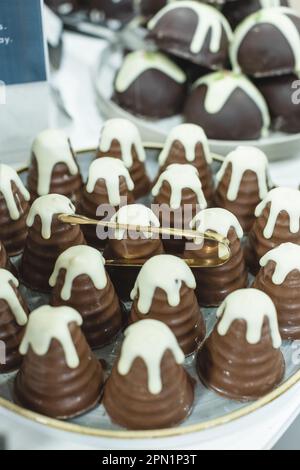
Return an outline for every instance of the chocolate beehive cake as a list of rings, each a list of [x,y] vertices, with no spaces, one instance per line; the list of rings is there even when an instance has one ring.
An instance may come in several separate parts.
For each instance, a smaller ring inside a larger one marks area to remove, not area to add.
[[[133,197],[132,192],[134,189],[134,184],[127,169],[122,160],[109,157],[102,157],[94,161],[90,166],[88,179],[86,184],[83,189],[80,207],[80,212],[84,215],[93,219],[97,218],[102,219],[106,217],[112,216],[115,212],[120,207],[121,203],[126,205],[133,202]],[[83,231],[86,239],[89,244],[98,248],[106,244],[106,240],[100,240],[97,234],[97,228],[92,225],[83,226]]]
[[[37,309],[30,315],[24,337],[20,347],[20,352],[24,357],[21,367],[14,384],[14,394],[16,402],[33,411],[58,419],[68,419],[83,414],[96,406],[100,400],[103,383],[103,372],[100,363],[91,351],[81,330],[82,319],[77,311],[69,307],[51,307],[46,305]]]
[[[285,242],[290,242],[300,244],[300,191],[289,188],[279,187],[270,191],[266,197],[257,207],[255,211],[256,220],[249,234],[248,242],[245,248],[246,260],[250,269],[253,274],[257,274],[259,267],[259,261],[267,252]]]
[[[177,64],[165,55],[158,52],[153,52],[141,50],[127,54],[120,69],[117,74],[114,85],[114,93],[113,98],[119,106],[135,115],[153,119],[159,119],[166,118],[181,113],[184,102],[186,90],[186,75]]]
[[[45,292],[49,291],[49,279],[54,268],[56,260],[61,253],[71,246],[82,245],[85,241],[79,225],[73,225],[61,222],[57,216],[61,214],[75,215],[75,208],[69,199],[64,196],[55,194],[51,194],[39,198],[35,200],[30,210],[27,221],[29,229],[28,235],[22,259],[21,270],[22,281],[29,287],[34,290]]]
[[[243,75],[227,71],[221,71],[206,75],[195,82],[185,104],[185,109],[184,113],[186,121],[197,124],[203,128],[208,138],[220,140],[253,140],[261,137],[267,135],[270,124],[270,118],[267,105],[262,95],[256,87]]]
[[[134,183],[133,194],[136,199],[146,195],[150,189],[150,181],[147,175],[145,167],[146,154],[137,127],[132,123],[125,119],[116,119],[118,118],[106,121],[102,130],[97,157],[104,157],[108,156],[121,159],[129,172]]]
[[[4,245],[9,256],[14,256],[18,254],[23,250],[25,241],[27,235],[26,218],[28,214],[30,197],[29,193],[22,182],[20,178],[14,169],[4,164],[0,164],[0,240]]]
[[[243,230],[236,217],[231,213],[225,209],[219,208],[211,208],[203,211],[196,215],[192,222],[191,227],[196,229],[201,233],[205,233],[206,231],[218,233],[229,240],[229,246],[231,254],[230,259],[223,265],[215,267],[201,268],[196,268],[193,270],[197,284],[196,294],[200,305],[207,306],[217,306],[233,291],[246,287],[248,277],[241,242],[243,235]],[[206,240],[199,243],[195,242],[187,242],[183,258],[199,260],[204,257],[217,257],[222,259],[223,255],[223,246]]]
[[[207,5],[202,4],[196,1],[182,1],[178,2],[171,2],[156,14],[148,23],[149,37],[155,41],[156,45],[159,49],[172,54],[189,60],[195,63],[211,69],[219,69],[226,68],[228,57],[228,47],[232,37],[232,31],[230,26],[226,19],[218,10]]]
[[[211,203],[213,199],[213,190],[214,192],[212,172],[210,166],[212,161],[207,138],[202,128],[193,124],[181,124],[172,129],[168,136],[163,149],[159,156],[159,174],[166,170],[170,164],[191,164],[197,168],[202,185],[203,192],[207,201]]]
[[[254,222],[255,218],[254,212],[256,207],[267,195],[271,182],[268,173],[268,161],[266,156],[259,148],[239,146],[235,151],[229,153],[216,177],[218,183],[215,196],[215,205],[227,209],[231,212],[236,215],[244,231],[249,232]]]
[[[162,322],[148,319],[136,323],[128,328],[125,333],[125,337],[120,354],[113,368],[112,373],[106,384],[104,391],[104,405],[112,421],[128,429],[136,430],[145,429],[155,429],[171,427],[183,421],[190,413],[194,399],[194,382],[183,367],[184,354],[180,348],[172,331]]]
[[[21,356],[19,352],[19,348],[24,332],[24,327],[26,324],[29,311],[25,301],[18,290],[19,284],[18,280],[8,271],[4,269],[0,269],[0,344],[5,346],[5,364],[0,359],[0,374],[9,372],[17,368],[21,363]]]
[[[214,390],[221,395],[232,399],[244,401],[257,399],[272,391],[279,384],[283,377],[285,368],[284,359],[280,349],[281,343],[275,307],[271,299],[264,293],[255,289],[243,289],[234,292],[227,297],[217,312],[218,322],[212,333],[199,351],[197,357],[197,368],[199,376],[205,385]]]
[[[141,260],[145,261],[155,255],[163,253],[163,245],[158,235],[145,232],[138,232],[133,230],[127,231],[122,228],[117,230],[112,230],[110,236],[108,246],[104,252],[105,258],[115,260],[130,260],[133,265],[135,260]],[[151,210],[145,206],[140,204],[134,204],[121,207],[111,220],[120,224],[127,224],[135,226],[147,226],[160,227],[159,220]],[[123,300],[129,300],[131,291],[133,287],[140,268],[133,266],[120,268],[109,267],[108,269],[119,297]]]
[[[253,287],[261,290],[270,296],[274,303],[277,311],[280,332],[283,339],[296,340],[300,340],[300,301],[299,297],[300,287],[300,246],[293,243],[284,243],[269,252],[261,258],[260,263],[261,268],[255,280]]]
[[[191,270],[185,262],[176,256],[168,255],[159,255],[153,257],[144,264],[137,278],[134,288],[131,293],[131,298],[133,302],[130,318],[131,322],[136,322],[147,318],[161,321],[167,325],[173,332],[176,337],[180,347],[186,355],[193,353],[204,338],[206,333],[204,320],[200,311],[194,291],[196,287],[196,283],[195,278]]]
[[[234,0],[236,1],[219,2],[224,4],[221,11],[228,20],[232,27],[235,28],[243,20],[251,14],[263,8],[283,6],[288,6],[288,2],[285,0]]]
[[[122,328],[122,315],[119,301],[117,297],[113,286],[105,270],[104,265],[105,261],[101,254],[93,248],[86,246],[76,246],[68,249],[59,256],[49,282],[53,289],[51,299],[51,305],[56,306],[70,306],[80,313],[83,319],[82,330],[89,344],[93,348],[100,348],[112,341]]]
[[[251,15],[244,20],[235,31],[234,37],[231,45],[230,56],[234,71],[243,71],[245,74],[256,77],[264,77],[282,75],[300,71],[299,47],[300,49],[300,17],[296,11],[286,7],[279,7],[275,8],[265,8]],[[258,59],[263,57],[263,61]]]
[[[34,200],[38,197],[50,194],[61,194],[69,198],[76,204],[80,197],[82,181],[78,165],[75,160],[75,156],[68,138],[62,130],[49,129],[40,133],[34,141],[32,148],[32,153],[31,162],[28,175],[28,187],[31,195],[31,199]]]

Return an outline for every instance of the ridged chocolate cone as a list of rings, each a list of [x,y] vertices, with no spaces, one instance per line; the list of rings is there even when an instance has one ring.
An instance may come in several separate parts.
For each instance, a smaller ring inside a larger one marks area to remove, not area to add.
[[[291,234],[290,227],[290,218],[286,211],[281,211],[278,216],[272,237],[268,239],[264,237],[264,233],[263,233],[270,215],[270,203],[268,203],[261,215],[256,220],[249,235],[248,241],[245,247],[245,252],[246,262],[252,274],[256,275],[260,269],[259,261],[267,252],[285,242],[291,242],[300,245],[300,231]]]
[[[0,360],[0,374],[11,372],[19,367],[23,359],[19,352],[19,347],[23,337],[25,329],[25,327],[18,324],[15,316],[11,310],[6,300],[1,298],[1,291],[0,294],[0,342],[3,342],[5,346],[5,354],[6,364],[2,364]],[[29,315],[29,309],[24,299],[17,288],[11,283],[10,284],[15,292],[17,298],[27,315]]]
[[[288,340],[300,340],[300,270],[294,270],[289,274],[281,285],[274,284],[272,280],[275,271],[276,263],[270,260],[267,265],[260,270],[254,282],[253,287],[257,289],[261,290],[270,296],[274,303],[277,311],[280,333],[283,339]]]
[[[66,164],[64,163],[59,163],[54,166],[51,177],[51,182],[49,194],[60,194],[65,196],[69,198],[76,206],[80,200],[81,196],[82,180],[79,170],[77,175],[71,175]],[[32,157],[28,175],[27,185],[31,195],[31,200],[32,202],[40,196],[45,194],[37,194],[38,180],[39,176],[38,175],[37,164],[36,159],[34,153]]]
[[[285,368],[283,356],[280,349],[274,349],[271,340],[269,323],[266,318],[263,325],[261,339],[258,344],[249,344],[246,339],[246,322],[243,320],[235,320],[232,324],[228,332],[225,336],[221,336],[218,332],[216,327],[200,349],[196,358],[199,377],[206,386],[221,395],[235,400],[244,401],[253,400],[261,397],[274,389],[281,381],[283,377]]]
[[[2,193],[0,191],[0,239],[4,245],[9,256],[15,256],[21,253],[23,250],[27,234],[26,220],[29,210],[29,202],[25,200],[23,195],[14,182],[12,182],[12,190],[20,216],[17,220],[12,220],[7,205],[6,201]]]
[[[14,389],[15,401],[28,409],[53,418],[62,419],[68,419],[85,413],[94,408],[100,401],[103,383],[103,373],[100,363],[91,351],[80,328],[74,322],[68,325],[79,360],[79,366],[71,370],[66,363],[64,351],[59,341],[52,339],[48,352],[42,356],[36,354],[31,347],[23,360],[21,368],[15,380]]]
[[[36,216],[33,226],[29,230],[21,266],[21,276],[23,283],[31,289],[46,292],[50,292],[49,280],[54,268],[58,256],[68,248],[72,246],[81,245],[85,245],[85,240],[79,225],[74,225],[63,223],[59,220],[56,214],[52,220],[51,235],[50,239],[44,239],[41,234],[42,228],[40,217]]]
[[[207,268],[196,268],[192,269],[194,275],[197,283],[196,293],[199,304],[206,307],[219,306],[226,297],[232,292],[247,286],[248,276],[245,263],[243,250],[241,246],[241,242],[236,233],[235,229],[231,228],[227,236],[231,253],[230,259],[224,264],[220,266]],[[205,241],[204,246],[200,249],[186,249],[184,253],[184,258],[189,259],[199,260],[210,257],[214,258],[218,256],[218,247],[215,242]]]
[[[123,317],[119,301],[109,277],[107,275],[107,284],[105,288],[101,290],[97,289],[88,275],[81,275],[76,278],[72,285],[71,298],[65,302],[62,298],[61,292],[65,282],[66,270],[62,269],[59,274],[57,282],[52,292],[51,299],[51,305],[56,306],[70,306],[80,313],[83,319],[82,330],[89,344],[93,348],[100,348],[110,343],[121,330],[123,323]]]
[[[131,176],[135,186],[133,193],[135,200],[145,196],[149,193],[151,187],[151,183],[149,178],[146,172],[145,164],[138,159],[138,155],[134,145],[132,147],[132,154],[133,162],[132,166],[128,170]],[[122,159],[122,153],[120,144],[118,140],[114,139],[111,144],[109,151],[105,152],[101,152],[101,150],[98,150],[97,157],[104,157],[108,156],[117,158]]]
[[[163,389],[161,393],[154,395],[149,392],[147,384],[148,380],[146,367],[142,359],[138,358],[134,361],[133,365],[129,373],[125,376],[120,375],[117,369],[117,364],[113,368],[112,373],[105,387],[103,403],[112,421],[128,429],[139,430],[167,428],[175,425],[183,421],[190,412],[194,399],[194,384],[191,378],[181,365],[177,365],[174,360],[173,356],[168,350],[164,356],[161,363],[161,372],[163,384]]]
[[[259,194],[259,187],[256,173],[250,170],[248,170],[243,174],[237,198],[233,201],[228,200],[227,194],[232,174],[232,165],[230,162],[226,169],[223,177],[216,189],[215,197],[214,201],[216,206],[229,210],[232,213],[237,217],[245,233],[248,233],[251,229],[255,220],[255,216],[254,213],[257,206],[261,201]]]
[[[206,331],[205,323],[196,298],[194,291],[183,284],[180,291],[180,304],[176,307],[169,306],[167,295],[162,289],[158,288],[155,291],[150,311],[146,315],[141,313],[138,308],[138,297],[134,300],[131,311],[130,320],[133,323],[141,320],[148,319],[158,320],[166,324],[173,332],[178,342],[180,347],[186,355],[192,354],[205,337]]]

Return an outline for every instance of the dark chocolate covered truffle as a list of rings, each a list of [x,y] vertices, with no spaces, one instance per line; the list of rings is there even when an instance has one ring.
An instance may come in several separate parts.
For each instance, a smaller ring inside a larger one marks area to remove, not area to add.
[[[223,3],[221,10],[224,15],[228,20],[232,27],[235,28],[242,21],[251,14],[263,8],[272,7],[284,6],[288,6],[288,2],[285,0],[233,0],[231,1],[224,1],[218,3]]]

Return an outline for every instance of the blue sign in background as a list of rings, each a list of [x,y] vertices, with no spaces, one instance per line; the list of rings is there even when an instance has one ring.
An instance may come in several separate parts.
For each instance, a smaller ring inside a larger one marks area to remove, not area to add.
[[[46,68],[42,19],[41,4],[40,0],[0,0],[0,81],[2,81],[7,85],[27,83],[32,82],[45,81],[47,77]]]

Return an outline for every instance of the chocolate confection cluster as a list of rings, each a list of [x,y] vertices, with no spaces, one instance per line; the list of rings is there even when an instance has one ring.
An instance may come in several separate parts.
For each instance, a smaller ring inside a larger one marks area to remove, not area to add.
[[[139,131],[132,122],[120,118],[106,121],[101,131],[98,148],[85,175],[66,134],[57,130],[44,130],[33,142],[27,182],[9,166],[0,164],[0,229],[0,341],[6,345],[6,363],[0,365],[0,374],[17,371],[14,377],[14,401],[27,409],[57,419],[71,419],[103,405],[102,413],[116,425],[132,430],[160,429],[178,425],[189,417],[195,404],[201,406],[200,382],[221,396],[240,401],[250,401],[264,396],[279,386],[284,376],[285,362],[281,349],[282,340],[300,339],[300,191],[275,185],[271,182],[267,157],[260,149],[249,146],[239,146],[224,158],[215,176],[212,171],[213,158],[205,131],[196,124],[181,124],[172,129],[158,155],[157,175],[149,177],[147,156]],[[212,332],[208,324],[208,308],[217,307],[217,320]],[[113,348],[112,371],[105,362],[107,346]],[[35,298],[41,298],[42,305],[32,305]]]

